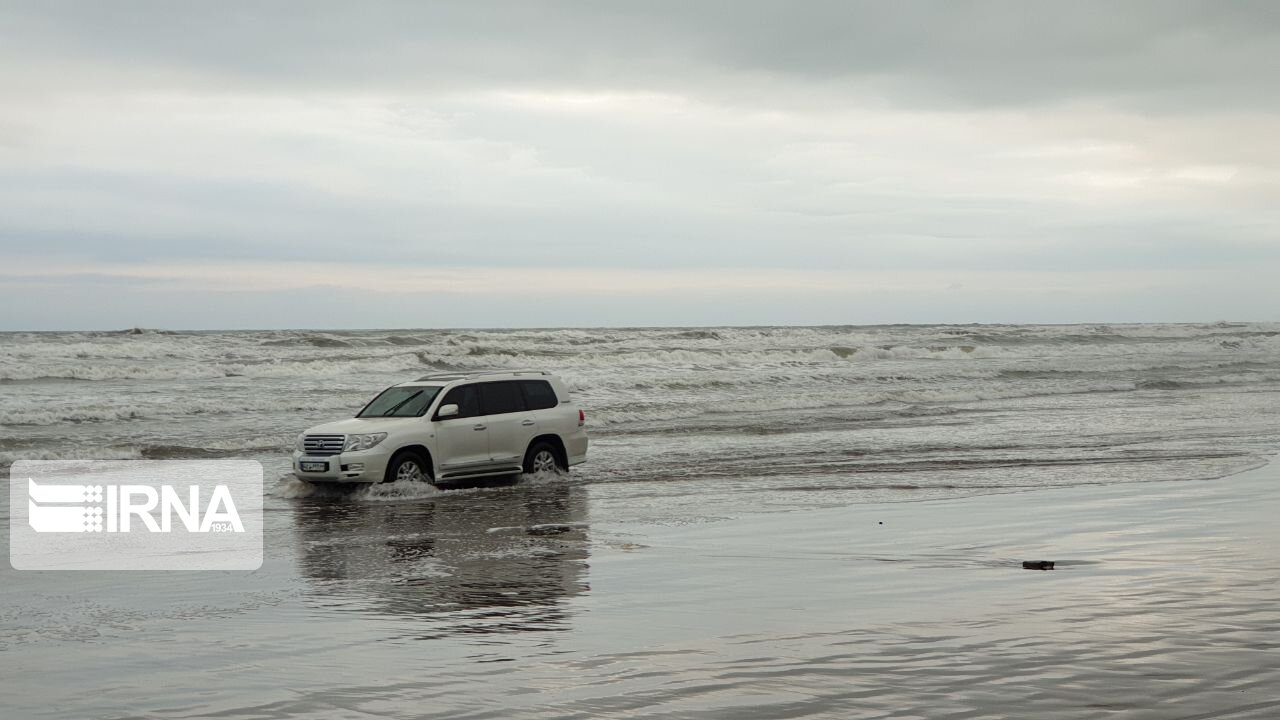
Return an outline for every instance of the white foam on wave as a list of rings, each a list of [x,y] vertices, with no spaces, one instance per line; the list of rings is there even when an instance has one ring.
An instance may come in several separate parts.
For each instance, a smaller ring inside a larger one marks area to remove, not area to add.
[[[0,451],[0,466],[8,466],[20,460],[131,460],[142,459],[141,449],[135,448],[64,448],[62,449],[39,449],[4,451]]]
[[[162,354],[142,360],[131,357],[123,360],[73,356],[28,357],[0,353],[0,380],[26,380],[49,379],[82,380],[204,380],[224,378],[331,378],[414,372],[423,368],[418,354],[401,350],[381,354],[326,358],[310,352],[293,356],[272,356],[269,348],[260,348],[256,355],[236,357]]]
[[[13,336],[0,349],[0,381],[44,378],[150,380],[120,393],[73,383],[0,386],[0,422],[11,427],[112,423],[175,418],[230,427],[230,434],[260,434],[250,423],[296,433],[314,420],[348,416],[385,383],[417,377],[431,367],[544,367],[562,374],[594,427],[619,429],[649,423],[671,424],[710,413],[751,413],[900,403],[921,408],[1034,396],[1274,382],[1280,366],[1280,324],[1233,326],[985,326],[846,328],[705,328],[701,329],[335,332],[236,333],[132,336],[68,334]],[[149,445],[182,443],[167,437],[151,439]]]
[[[590,416],[591,423],[603,427],[613,427],[683,420],[718,414],[757,414],[790,411],[856,407],[880,407],[901,403],[905,408],[884,414],[917,416],[950,414],[955,409],[948,406],[1001,400],[1131,391],[1144,388],[1143,381],[1119,380],[1099,380],[1067,383],[1014,385],[1008,382],[970,383],[962,386],[910,387],[895,389],[882,385],[862,389],[830,388],[772,395],[742,401],[738,394],[721,398],[696,397],[682,403],[666,402],[643,405],[632,402],[618,407],[597,408]],[[1280,376],[1237,375],[1197,380],[1195,384],[1238,384],[1280,380]]]
[[[131,404],[117,407],[69,407],[53,409],[37,405],[25,407],[6,407],[0,404],[0,424],[46,426],[67,423],[80,423],[131,420],[140,417],[140,407]]]
[[[1252,324],[1226,327],[1200,325],[899,327],[867,328],[736,328],[617,330],[456,331],[381,333],[253,333],[85,336],[81,334],[20,335],[0,349],[0,380],[21,381],[54,378],[85,380],[196,380],[240,376],[252,378],[332,378],[414,372],[429,367],[549,367],[569,375],[649,369],[759,368],[914,360],[1059,359],[1065,364],[1076,359],[1151,355],[1153,342],[1162,356],[1231,352],[1243,355],[1280,351],[1280,324]]]
[[[347,412],[359,407],[367,398],[342,394],[323,394],[302,404],[293,404],[268,395],[236,396],[216,398],[183,397],[179,403],[167,395],[73,393],[65,396],[44,393],[30,396],[11,396],[0,398],[0,425],[54,426],[52,425],[126,421],[283,410]]]

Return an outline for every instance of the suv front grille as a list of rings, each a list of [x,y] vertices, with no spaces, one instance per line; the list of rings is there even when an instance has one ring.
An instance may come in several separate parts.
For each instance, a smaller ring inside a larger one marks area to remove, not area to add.
[[[341,453],[345,444],[345,435],[306,435],[303,441],[304,454],[311,456],[328,456],[337,455]]]

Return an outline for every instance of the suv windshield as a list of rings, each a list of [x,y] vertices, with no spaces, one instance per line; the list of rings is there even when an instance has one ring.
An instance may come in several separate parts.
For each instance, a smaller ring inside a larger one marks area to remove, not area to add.
[[[356,417],[414,417],[423,415],[440,390],[438,386],[399,386],[389,388],[381,393],[362,410]]]

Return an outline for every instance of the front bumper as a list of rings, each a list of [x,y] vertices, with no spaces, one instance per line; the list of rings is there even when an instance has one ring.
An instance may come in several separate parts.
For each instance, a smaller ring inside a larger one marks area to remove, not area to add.
[[[330,456],[310,456],[295,450],[292,455],[294,473],[298,478],[310,482],[353,483],[375,483],[383,480],[390,453],[379,446],[365,451],[352,451]],[[303,463],[324,463],[325,470],[303,470]]]

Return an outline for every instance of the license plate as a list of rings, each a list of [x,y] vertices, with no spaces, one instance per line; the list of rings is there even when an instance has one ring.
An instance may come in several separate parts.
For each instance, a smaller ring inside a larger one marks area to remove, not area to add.
[[[301,470],[305,472],[327,472],[328,468],[328,462],[301,462],[300,465]]]

